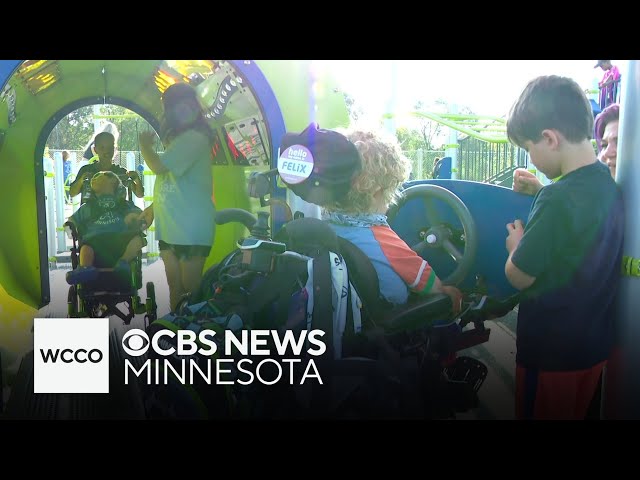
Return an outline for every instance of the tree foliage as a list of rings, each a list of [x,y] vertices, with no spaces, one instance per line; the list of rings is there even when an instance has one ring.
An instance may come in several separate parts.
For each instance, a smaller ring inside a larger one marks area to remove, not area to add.
[[[72,112],[59,121],[50,134],[47,144],[50,149],[82,150],[94,134],[94,113],[93,106],[85,106]],[[105,119],[115,124],[120,134],[117,149],[121,151],[139,151],[138,134],[141,130],[153,129],[144,118],[123,107],[115,105],[100,105],[100,115],[114,115],[114,117]]]

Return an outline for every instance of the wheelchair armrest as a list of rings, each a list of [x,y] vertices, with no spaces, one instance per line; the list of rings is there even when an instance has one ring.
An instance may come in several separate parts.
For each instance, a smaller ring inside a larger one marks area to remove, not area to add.
[[[407,304],[395,307],[384,314],[381,325],[385,330],[392,331],[408,330],[426,327],[430,326],[435,320],[441,320],[450,316],[452,309],[452,303],[450,297],[444,294],[438,293],[415,298],[411,298]]]

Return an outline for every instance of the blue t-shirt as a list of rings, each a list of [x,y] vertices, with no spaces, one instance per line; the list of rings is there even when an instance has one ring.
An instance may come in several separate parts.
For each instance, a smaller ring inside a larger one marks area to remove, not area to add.
[[[624,228],[624,209],[621,193],[606,166],[599,161],[569,173],[556,182],[541,189],[534,200],[522,239],[511,260],[520,270],[536,278],[532,286],[523,291],[524,299],[520,302],[517,327],[517,363],[527,368],[536,368],[548,371],[571,371],[589,368],[608,358],[614,339],[615,300],[621,276]]]
[[[196,245],[209,246],[213,245],[215,229],[214,219],[215,211],[213,201],[213,183],[211,157],[210,153],[211,149],[208,137],[198,130],[189,130],[182,133],[175,138],[161,157],[161,162],[169,171],[157,175],[154,187],[154,201],[153,205],[156,231],[156,238],[170,244],[179,245]]]
[[[69,218],[76,226],[79,235],[86,241],[101,234],[112,233],[118,233],[136,230],[139,230],[138,225],[134,224],[131,228],[125,224],[125,217],[130,213],[140,213],[143,211],[132,203],[122,199],[118,199],[112,195],[104,195],[99,197],[95,197],[83,205],[72,215]]]

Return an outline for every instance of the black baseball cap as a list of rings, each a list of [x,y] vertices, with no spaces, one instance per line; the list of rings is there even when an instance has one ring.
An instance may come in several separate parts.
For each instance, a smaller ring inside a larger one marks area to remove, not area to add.
[[[596,66],[595,64],[594,68],[597,68],[610,61],[608,60],[598,60]]]
[[[280,148],[280,156],[278,164],[280,168],[283,159],[292,159],[287,154],[288,149],[294,150],[298,147],[305,147],[301,149],[311,154],[312,167],[306,179],[294,179],[281,174],[282,181],[297,195],[306,201],[321,206],[344,199],[350,188],[352,180],[361,168],[361,160],[356,146],[342,134],[333,130],[321,129],[318,124],[312,123],[300,133],[288,133],[283,137]]]

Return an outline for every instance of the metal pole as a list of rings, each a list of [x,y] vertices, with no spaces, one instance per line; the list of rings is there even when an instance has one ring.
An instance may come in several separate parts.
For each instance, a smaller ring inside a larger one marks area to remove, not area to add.
[[[623,192],[626,216],[624,255],[640,259],[640,224],[637,213],[640,202],[640,170],[637,166],[637,157],[640,150],[640,116],[637,107],[640,103],[640,90],[636,82],[640,77],[640,60],[629,61],[628,80],[624,81],[619,129],[617,172],[616,179],[619,183]],[[623,276],[619,296],[619,311],[617,320],[620,328],[621,350],[622,361],[617,366],[620,383],[614,410],[616,417],[624,419],[640,419],[640,278],[633,276]],[[605,376],[605,394],[602,399],[606,402],[608,397],[606,390],[607,386]]]
[[[449,126],[449,142],[446,146],[445,153],[445,157],[451,157],[451,179],[458,179],[458,165],[457,150],[458,148],[457,131]],[[458,114],[458,109],[456,104],[449,104],[449,114]]]
[[[46,171],[44,180],[45,186],[45,200],[46,212],[47,234],[48,255],[48,259],[50,263],[56,258],[56,237],[55,204],[55,200],[53,180],[54,174]]]
[[[55,224],[56,228],[57,248],[57,253],[66,251],[66,239],[63,225],[65,221],[64,200],[64,171],[62,154],[59,150],[54,153],[54,169],[55,175],[53,180],[54,182],[54,188],[56,220]]]
[[[96,104],[93,107],[94,118],[93,122],[94,126],[94,134],[98,132],[99,132],[100,128],[104,121],[97,117],[98,116],[100,115],[100,105]]]
[[[131,151],[126,153],[126,167],[127,171],[136,171],[135,153]],[[141,209],[145,208],[144,204],[144,200],[139,198],[134,194],[133,197],[134,204]],[[146,193],[146,186],[145,191]]]
[[[156,175],[150,170],[144,170],[143,174],[144,190],[145,188],[144,205],[143,205],[145,209],[153,203],[153,196],[154,186]],[[158,247],[155,238],[155,225],[151,225],[147,231],[147,261],[151,262],[155,260],[159,253]]]
[[[69,156],[70,163],[71,161],[73,178],[75,178],[79,169],[78,164],[76,152],[72,151]],[[75,213],[78,209],[80,205],[81,195],[76,195],[75,197],[71,197],[72,213]]]
[[[423,170],[424,152],[422,148],[417,149],[417,154],[416,156],[417,158],[415,171],[414,178],[416,180],[424,179]]]

